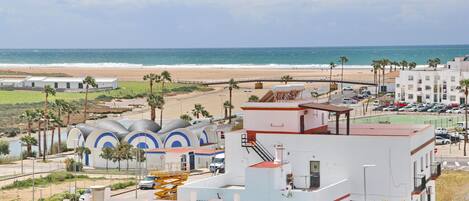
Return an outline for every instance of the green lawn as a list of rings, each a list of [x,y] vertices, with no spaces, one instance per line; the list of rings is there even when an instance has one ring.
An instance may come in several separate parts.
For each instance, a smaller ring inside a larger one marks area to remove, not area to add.
[[[147,92],[149,87],[147,82],[139,81],[123,81],[119,83],[119,89],[107,91],[98,92],[94,92],[89,94],[89,99],[91,100],[101,95],[104,95],[117,98],[131,98],[135,96],[143,94]],[[18,90],[10,91],[0,90],[0,104],[32,103],[44,101],[44,94],[39,91],[34,91]],[[199,86],[173,83],[166,84],[167,91],[180,92],[188,92],[199,89],[204,89]],[[51,97],[50,100],[59,99],[63,99],[68,101],[84,99],[84,93],[58,92],[55,97]],[[155,92],[162,90],[159,84],[154,86],[155,88]]]

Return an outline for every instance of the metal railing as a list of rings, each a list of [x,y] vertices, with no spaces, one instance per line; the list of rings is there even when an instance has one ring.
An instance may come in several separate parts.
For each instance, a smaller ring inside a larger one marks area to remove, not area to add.
[[[426,184],[426,179],[425,175],[418,175],[414,177],[414,192],[420,192],[424,190],[425,190]]]
[[[259,155],[262,160],[267,161],[273,161],[274,159],[273,155],[260,143],[257,139],[253,141],[248,142],[247,136],[246,134],[242,134],[241,137],[241,146],[243,147],[250,148]]]

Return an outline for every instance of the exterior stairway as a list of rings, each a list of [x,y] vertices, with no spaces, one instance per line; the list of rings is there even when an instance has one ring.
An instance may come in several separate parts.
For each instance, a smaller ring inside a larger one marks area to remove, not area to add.
[[[250,148],[251,149],[264,161],[274,161],[274,157],[257,139],[254,141],[250,141],[248,142],[246,134],[242,134],[241,137],[241,146],[246,148],[247,152],[249,153]]]

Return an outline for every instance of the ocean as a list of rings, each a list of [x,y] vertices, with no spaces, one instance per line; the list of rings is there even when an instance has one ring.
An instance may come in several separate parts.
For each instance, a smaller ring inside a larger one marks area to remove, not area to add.
[[[443,64],[455,57],[469,54],[469,45],[441,45],[439,46],[393,46],[371,47],[312,47],[290,48],[214,48],[192,49],[0,49],[0,68],[13,67],[49,67],[53,66],[68,67],[112,67],[163,68],[304,68],[327,67],[330,62],[338,63],[338,57],[346,55],[350,61],[346,64],[346,68],[368,68],[372,60],[384,58],[398,61],[403,60],[414,61],[423,66],[429,58],[440,58]]]

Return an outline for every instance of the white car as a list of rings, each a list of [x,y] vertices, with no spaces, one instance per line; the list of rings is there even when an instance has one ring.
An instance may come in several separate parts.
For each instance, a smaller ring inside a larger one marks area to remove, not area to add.
[[[139,182],[138,187],[141,189],[153,189],[155,186],[155,181],[156,177],[154,176],[146,176],[144,179]]]
[[[436,136],[435,141],[437,145],[441,145],[450,144],[451,142],[449,139],[443,138],[439,136]]]
[[[455,108],[457,109],[453,109],[451,113],[456,114],[462,114],[463,112],[463,110],[459,109]]]
[[[435,129],[435,135],[442,134],[447,134],[448,132],[449,131],[445,128],[439,127]]]
[[[342,101],[343,104],[355,104],[358,102],[356,100],[348,98],[344,98]]]
[[[91,190],[88,188],[86,188],[83,193],[81,196],[80,194],[79,201],[87,201],[91,200]]]

